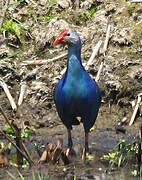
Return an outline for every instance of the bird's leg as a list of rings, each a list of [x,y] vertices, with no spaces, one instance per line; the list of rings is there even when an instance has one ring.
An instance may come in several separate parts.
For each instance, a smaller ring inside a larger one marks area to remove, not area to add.
[[[73,144],[71,134],[71,129],[67,129],[68,133],[68,148],[66,152],[66,156],[69,157],[72,147]]]
[[[86,158],[89,154],[88,139],[89,133],[85,133],[85,156]]]

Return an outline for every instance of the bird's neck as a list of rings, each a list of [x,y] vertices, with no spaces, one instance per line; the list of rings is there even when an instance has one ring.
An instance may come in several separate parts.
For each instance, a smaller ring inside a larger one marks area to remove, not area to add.
[[[73,55],[76,59],[77,60],[79,61],[80,65],[82,65],[81,58],[81,43],[79,43],[79,44],[71,46],[68,47],[68,66],[71,60],[72,62],[72,60]]]
[[[80,77],[82,74],[82,70],[84,69],[82,65],[81,58],[81,44],[77,44],[79,45],[69,46],[68,53],[68,59],[67,68],[67,72],[68,76],[70,76],[76,78]]]

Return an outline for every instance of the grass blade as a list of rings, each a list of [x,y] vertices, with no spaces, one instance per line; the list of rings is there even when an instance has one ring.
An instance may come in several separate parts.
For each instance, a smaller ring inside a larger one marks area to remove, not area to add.
[[[17,179],[18,178],[13,175],[8,171],[7,172],[8,174],[12,179],[17,180]]]

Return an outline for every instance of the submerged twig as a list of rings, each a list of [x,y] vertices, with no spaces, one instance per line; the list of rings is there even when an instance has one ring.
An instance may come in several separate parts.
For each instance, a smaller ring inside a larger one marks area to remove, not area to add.
[[[4,112],[1,106],[0,107],[1,112],[4,117],[6,121],[13,130],[15,132],[16,136],[16,142],[19,146],[16,145],[11,139],[8,135],[6,135],[1,129],[0,131],[5,137],[8,141],[12,143],[13,146],[17,149],[19,153],[18,154],[20,153],[25,159],[26,157],[26,159],[29,163],[31,167],[31,164],[35,164],[34,163],[31,158],[25,146],[22,141],[22,139],[19,140],[20,137],[21,139],[21,135],[20,130],[14,123],[10,123],[9,119],[8,118]],[[25,151],[26,155],[23,153],[21,149],[23,149]],[[19,147],[20,145],[20,149]]]
[[[22,83],[20,91],[20,93],[18,101],[18,106],[20,106],[22,104],[24,96],[26,89],[26,83],[24,83],[26,82]]]
[[[63,53],[65,54],[62,54],[54,58],[46,60],[41,60],[27,61],[22,61],[24,62],[20,65],[39,65],[46,64],[51,62],[56,61],[67,56],[67,53]]]
[[[32,160],[28,150],[27,149],[24,143],[22,141],[22,145],[23,149],[25,152],[30,162],[30,164],[34,164],[34,161]]]
[[[70,163],[68,158],[64,152],[63,151],[63,146],[62,148],[63,142],[63,140],[62,139],[58,139],[58,143],[56,147],[55,145],[51,143],[47,143],[46,147],[44,151],[41,156],[40,160],[38,161],[39,165],[41,163],[43,163],[48,162],[46,163],[51,164],[53,165],[57,163],[61,159],[65,165],[69,164]]]
[[[139,128],[139,134],[138,145],[138,149],[136,154],[138,166],[138,170],[141,175],[141,171],[140,173],[141,169],[141,158],[142,144],[142,123],[141,126]]]
[[[5,82],[0,78],[0,85],[3,89],[8,99],[13,110],[16,111],[17,107],[15,102],[11,94],[10,93],[10,92]]]
[[[29,163],[30,165],[31,163],[28,158],[21,150],[11,139],[10,137],[1,130],[0,129],[0,133],[13,145],[23,156]]]
[[[55,164],[60,158],[62,151],[63,140],[61,138],[60,140],[59,138],[58,143],[52,154],[52,159],[51,159],[53,164]]]
[[[102,40],[99,40],[93,51],[91,56],[87,63],[87,65],[86,69],[88,69],[91,64],[93,64],[93,61],[96,56],[97,56],[99,51],[102,44]]]
[[[133,123],[137,114],[138,109],[141,101],[142,100],[141,95],[142,97],[142,93],[141,92],[138,96],[137,102],[134,110],[130,121],[129,124],[130,127]]]

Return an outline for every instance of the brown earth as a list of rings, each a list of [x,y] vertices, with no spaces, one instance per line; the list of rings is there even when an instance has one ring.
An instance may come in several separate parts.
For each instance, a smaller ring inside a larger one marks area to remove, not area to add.
[[[64,139],[65,148],[67,144],[67,135],[66,130],[60,121],[56,111],[53,99],[53,93],[55,85],[61,77],[66,66],[66,57],[49,63],[48,60],[68,51],[66,47],[53,47],[52,43],[55,38],[62,29],[70,27],[74,28],[80,35],[82,40],[82,59],[84,66],[92,54],[92,50],[99,40],[105,41],[107,25],[109,22],[111,25],[111,31],[109,44],[105,57],[102,53],[94,60],[94,64],[90,66],[88,73],[95,79],[100,64],[104,59],[104,66],[98,83],[102,92],[102,102],[98,117],[94,129],[91,133],[90,138],[90,145],[92,154],[99,154],[96,159],[99,163],[94,166],[95,162],[91,163],[90,167],[96,170],[107,167],[100,162],[100,157],[107,151],[112,149],[117,143],[119,139],[124,139],[132,143],[138,134],[138,129],[141,123],[141,114],[139,111],[133,126],[128,126],[133,110],[131,102],[137,99],[137,95],[142,92],[142,63],[141,59],[142,45],[142,25],[141,21],[142,13],[142,7],[140,3],[131,3],[127,1],[80,1],[80,9],[76,8],[76,4],[69,0],[64,2],[63,0],[50,5],[41,0],[30,2],[24,1],[8,9],[6,17],[15,19],[27,25],[21,31],[20,39],[13,33],[6,31],[6,38],[1,33],[0,48],[0,76],[7,85],[16,103],[17,103],[22,82],[25,82],[27,86],[23,104],[18,108],[18,112],[14,113],[2,88],[0,88],[0,104],[10,119],[14,119],[19,125],[23,121],[29,122],[31,128],[35,128],[35,136],[29,138],[32,143],[46,144],[48,142],[52,142],[56,143],[59,137]],[[82,151],[82,145],[84,142],[84,133],[82,125],[73,128],[73,138],[74,146],[79,161],[77,171],[75,165],[71,165],[72,174],[78,175],[78,177],[84,177],[83,173],[78,170],[81,168],[85,169],[85,165],[80,165],[80,159]],[[47,63],[40,65],[26,65],[26,60],[30,61],[35,60],[47,60]],[[64,172],[56,167],[59,174],[61,173],[61,180],[65,175],[68,180],[70,171]],[[125,134],[116,131],[119,124],[126,130]],[[5,127],[5,121],[1,113],[0,120],[1,127]],[[55,171],[55,167],[51,167],[51,175]],[[87,174],[91,174],[95,173],[89,169]],[[104,49],[102,45],[100,52]],[[15,3],[12,0],[10,4]],[[38,160],[38,156],[36,156],[36,161]],[[123,123],[124,118],[127,120]],[[50,166],[48,172],[50,172]]]

